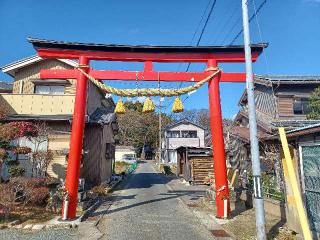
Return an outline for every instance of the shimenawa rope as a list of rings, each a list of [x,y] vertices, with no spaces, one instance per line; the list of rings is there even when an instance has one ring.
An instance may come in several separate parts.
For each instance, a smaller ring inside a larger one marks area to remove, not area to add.
[[[167,97],[176,96],[182,95],[196,90],[220,72],[220,69],[215,67],[210,67],[205,70],[207,71],[214,71],[212,74],[200,81],[196,83],[192,86],[190,86],[178,89],[163,89],[153,88],[131,89],[120,89],[109,86],[102,83],[98,80],[93,77],[81,68],[88,67],[88,66],[79,65],[79,66],[75,68],[77,69],[84,75],[95,85],[99,88],[108,93],[116,95],[125,97],[146,96],[163,96]]]

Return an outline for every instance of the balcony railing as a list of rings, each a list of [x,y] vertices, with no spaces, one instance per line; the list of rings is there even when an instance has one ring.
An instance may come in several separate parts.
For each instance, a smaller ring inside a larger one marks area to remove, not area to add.
[[[31,94],[6,94],[2,93],[4,94],[0,94],[0,107],[5,108],[8,112],[8,114],[17,114],[40,115],[51,115],[68,114],[72,114],[74,107],[75,95],[53,95]]]

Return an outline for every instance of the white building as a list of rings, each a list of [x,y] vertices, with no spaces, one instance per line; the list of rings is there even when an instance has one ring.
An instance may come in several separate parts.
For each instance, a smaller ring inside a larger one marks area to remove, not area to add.
[[[118,145],[115,149],[115,161],[122,162],[120,161],[125,161],[136,160],[136,155],[135,150],[133,146],[129,146]]]
[[[205,147],[204,139],[205,133],[205,129],[201,126],[184,119],[167,126],[164,133],[164,137],[162,140],[162,162],[175,163],[177,162],[177,153],[176,149],[180,147],[198,147],[202,148]]]

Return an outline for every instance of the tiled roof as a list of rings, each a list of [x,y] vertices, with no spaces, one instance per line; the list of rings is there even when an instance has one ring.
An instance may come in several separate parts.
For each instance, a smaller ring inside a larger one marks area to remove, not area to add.
[[[165,129],[167,130],[172,128],[178,125],[183,124],[190,124],[198,127],[205,130],[206,129],[202,126],[198,124],[192,122],[186,119],[182,119],[180,120],[175,122],[171,124],[167,125]]]
[[[293,75],[255,75],[254,79],[255,83],[260,83],[265,85],[278,84],[278,85],[283,84],[287,84],[285,85],[292,84],[290,85],[299,84],[320,84],[320,76],[314,75],[309,76],[305,75],[299,75],[301,76]]]
[[[31,64],[39,62],[43,60],[44,59],[36,55],[33,55],[13,62],[1,67],[2,72],[6,73],[12,76],[14,76],[17,69],[31,65]],[[67,59],[56,59],[72,67],[76,67],[77,66],[77,62]]]
[[[72,115],[65,114],[57,115],[38,115],[20,114],[15,114],[7,116],[6,120],[11,121],[32,121],[36,120],[43,121],[68,121],[72,120]]]
[[[90,123],[94,123],[103,124],[101,125],[109,124],[116,121],[117,118],[115,113],[114,112],[113,107],[98,107],[90,116],[89,121]]]
[[[240,138],[242,140],[249,143],[250,141],[250,133],[249,128],[238,126],[234,126],[229,129],[229,134]],[[257,136],[259,140],[261,140],[269,136],[270,135],[261,131],[258,131],[258,136]]]
[[[71,50],[101,51],[114,52],[127,52],[152,53],[177,53],[181,52],[186,53],[238,53],[236,52],[244,53],[244,45],[211,46],[162,46],[140,45],[126,45],[104,44],[89,43],[69,42],[50,40],[31,38],[27,38],[28,41],[33,44],[36,49],[48,49]],[[251,44],[251,52],[261,52],[269,45],[266,43],[260,43],[258,44]]]

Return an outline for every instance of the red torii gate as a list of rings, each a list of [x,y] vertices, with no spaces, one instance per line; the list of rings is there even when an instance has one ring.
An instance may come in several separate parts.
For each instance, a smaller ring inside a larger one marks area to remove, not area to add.
[[[196,82],[201,80],[210,75],[212,71],[196,72],[154,72],[152,62],[170,62],[207,63],[207,67],[217,67],[219,63],[228,62],[245,62],[244,46],[216,46],[212,47],[204,46],[199,47],[183,46],[140,46],[118,45],[90,44],[64,42],[44,40],[40,39],[28,38],[28,41],[33,44],[40,57],[49,58],[76,59],[85,72],[99,80],[157,81],[178,82]],[[55,70],[41,70],[40,74],[40,78],[45,79],[77,79],[75,103],[73,116],[70,148],[65,186],[68,193],[69,201],[67,216],[68,220],[76,217],[77,196],[80,171],[80,160],[82,151],[87,91],[87,77],[77,69],[69,70]],[[229,194],[226,165],[220,97],[219,82],[246,82],[246,77],[245,73],[225,73],[221,72],[208,82],[208,88],[210,112],[210,120],[214,157],[214,166],[217,218],[223,218],[228,217],[230,212]],[[89,67],[90,60],[136,62],[144,62],[144,71],[95,70]],[[258,57],[267,45],[265,44],[251,44],[252,57],[252,61],[256,61]]]

